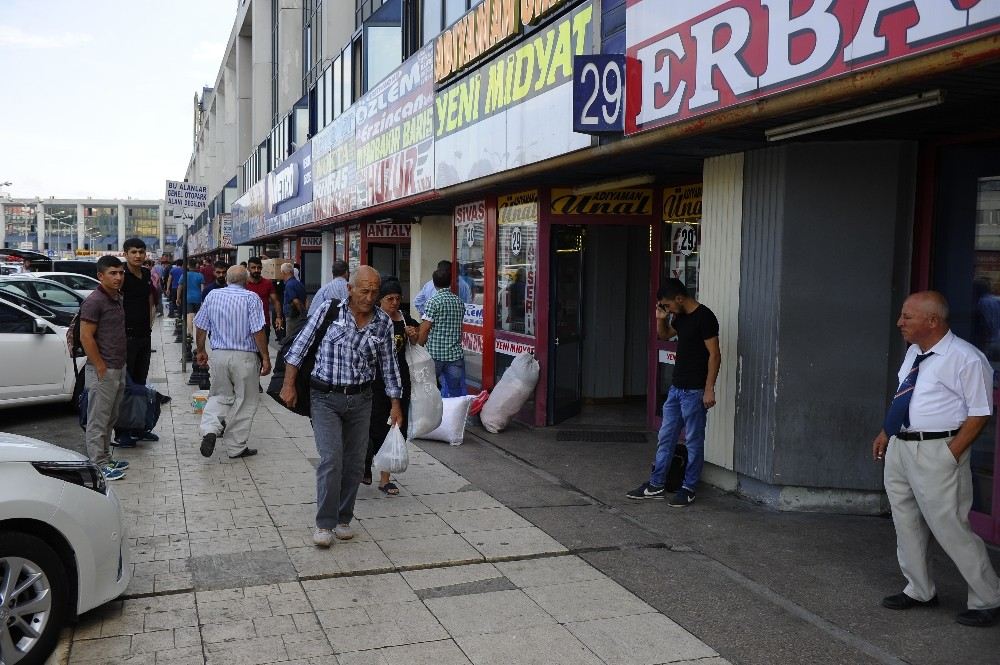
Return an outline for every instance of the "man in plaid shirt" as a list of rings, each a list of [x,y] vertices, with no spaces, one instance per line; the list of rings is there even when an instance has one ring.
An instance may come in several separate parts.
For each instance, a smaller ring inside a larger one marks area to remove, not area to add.
[[[437,291],[427,303],[419,330],[419,344],[425,344],[428,352],[435,361],[436,372],[443,397],[458,397],[466,395],[464,354],[461,345],[461,328],[464,317],[465,308],[460,298],[450,290],[451,272],[440,268],[433,273],[433,282]]]
[[[375,377],[377,364],[381,367],[386,393],[391,400],[390,420],[397,425],[402,421],[401,405],[402,387],[394,346],[392,321],[387,314],[375,305],[380,286],[380,275],[369,266],[362,266],[350,276],[348,300],[339,304],[339,310],[318,346],[314,368],[310,378],[312,424],[320,461],[317,467],[317,515],[313,543],[320,547],[329,547],[335,538],[346,541],[355,535],[350,527],[358,488],[364,472],[372,403],[372,382]],[[285,357],[286,369],[280,397],[290,407],[297,401],[295,382],[298,369],[322,322],[333,304],[332,300],[322,304],[299,332]]]

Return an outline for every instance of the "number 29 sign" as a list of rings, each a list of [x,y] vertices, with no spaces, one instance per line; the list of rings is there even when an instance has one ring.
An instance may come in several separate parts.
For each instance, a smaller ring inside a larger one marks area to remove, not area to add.
[[[626,92],[626,56],[618,54],[602,54],[598,55],[574,55],[573,78],[573,100],[574,108],[573,131],[580,133],[601,133],[624,132],[624,127]]]

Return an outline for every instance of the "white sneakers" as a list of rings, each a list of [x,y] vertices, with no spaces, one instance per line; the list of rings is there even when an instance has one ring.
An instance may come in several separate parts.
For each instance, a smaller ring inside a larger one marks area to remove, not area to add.
[[[316,528],[313,535],[313,542],[316,546],[326,548],[331,546],[335,537],[339,540],[351,540],[355,535],[350,525],[342,524],[338,524],[334,530],[321,528]]]
[[[326,548],[330,547],[333,541],[334,535],[330,529],[316,528],[313,535],[313,542],[316,546]]]

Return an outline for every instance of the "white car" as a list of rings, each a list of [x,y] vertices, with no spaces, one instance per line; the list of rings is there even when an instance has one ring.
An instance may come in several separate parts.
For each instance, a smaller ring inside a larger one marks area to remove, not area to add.
[[[16,275],[0,276],[0,292],[4,291],[17,293],[30,298],[48,307],[76,314],[85,299],[74,290],[57,282],[37,276],[33,273],[22,273]]]
[[[98,280],[88,276],[74,273],[64,272],[34,272],[33,275],[54,281],[68,287],[76,292],[84,298],[90,295],[100,284]]]
[[[3,300],[0,293],[0,386],[0,409],[34,403],[75,401],[82,386],[82,373],[79,381],[66,342],[66,327],[57,325],[9,301]],[[77,364],[81,366],[85,359],[78,359]]]
[[[31,438],[0,432],[0,663],[26,665],[42,664],[52,651],[64,622],[123,594],[131,579],[131,562],[121,505],[96,465],[77,453]]]

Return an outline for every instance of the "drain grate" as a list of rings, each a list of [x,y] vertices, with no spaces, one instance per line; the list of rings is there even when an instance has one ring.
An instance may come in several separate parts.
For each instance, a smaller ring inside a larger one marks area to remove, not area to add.
[[[647,441],[645,433],[641,432],[619,431],[565,430],[557,432],[557,441],[605,442],[614,443],[643,443]]]

